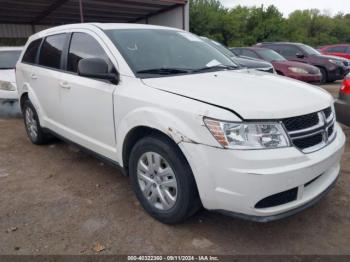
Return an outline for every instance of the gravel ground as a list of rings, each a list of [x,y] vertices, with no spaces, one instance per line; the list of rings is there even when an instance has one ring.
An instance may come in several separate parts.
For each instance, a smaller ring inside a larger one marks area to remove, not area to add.
[[[346,152],[343,157],[341,176],[335,188],[317,205],[297,215],[283,220],[265,224],[259,224],[231,218],[203,210],[184,224],[173,226],[163,225],[149,217],[140,206],[130,188],[128,178],[123,176],[115,169],[67,144],[60,142],[47,146],[33,146],[26,137],[22,120],[18,118],[5,119],[1,118],[0,126],[0,254],[184,254],[346,254],[350,254],[350,160],[350,145],[347,141]],[[339,88],[339,84],[321,86],[335,95]],[[345,128],[346,135],[350,136],[350,128]]]

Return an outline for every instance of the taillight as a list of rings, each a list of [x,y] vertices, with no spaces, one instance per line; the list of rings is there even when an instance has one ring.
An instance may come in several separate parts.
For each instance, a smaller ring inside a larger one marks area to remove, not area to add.
[[[342,87],[340,91],[343,93],[348,94],[350,94],[350,79],[349,77],[344,79]]]

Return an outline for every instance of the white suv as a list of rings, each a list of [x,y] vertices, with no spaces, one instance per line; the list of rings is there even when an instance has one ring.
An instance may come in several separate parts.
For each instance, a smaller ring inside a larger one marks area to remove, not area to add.
[[[15,66],[22,51],[23,47],[0,47],[0,99],[13,101],[18,99],[18,93],[16,88],[15,73]]]
[[[152,216],[164,223],[178,223],[193,214],[202,206],[208,209],[243,218],[265,222],[291,215],[313,204],[328,192],[337,179],[340,169],[340,159],[344,149],[345,137],[335,119],[332,96],[317,87],[271,74],[245,69],[238,70],[231,60],[193,34],[176,29],[156,26],[131,24],[96,24],[63,25],[31,36],[18,63],[16,73],[21,106],[24,116],[27,133],[34,144],[46,144],[52,135],[81,146],[100,157],[122,167],[130,177],[134,191],[145,210]]]

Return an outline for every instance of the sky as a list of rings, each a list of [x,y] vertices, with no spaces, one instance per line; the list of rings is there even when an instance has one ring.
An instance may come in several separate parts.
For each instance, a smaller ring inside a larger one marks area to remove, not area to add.
[[[322,11],[326,11],[332,15],[334,15],[340,12],[346,13],[350,13],[350,0],[220,0],[222,4],[226,7],[233,7],[237,5],[248,6],[261,6],[263,3],[265,7],[266,6],[274,4],[284,15],[286,17],[292,12],[298,9],[304,10],[307,9],[312,9],[316,8]]]

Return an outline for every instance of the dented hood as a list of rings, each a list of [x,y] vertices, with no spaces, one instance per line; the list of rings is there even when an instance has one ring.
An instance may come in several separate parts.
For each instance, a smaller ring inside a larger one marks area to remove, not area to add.
[[[143,79],[144,83],[151,87],[179,95],[224,107],[236,112],[245,119],[279,119],[312,113],[328,107],[332,104],[333,98],[325,91],[320,88],[298,81],[288,78],[271,74],[261,73],[255,70],[241,70],[237,71],[225,71],[167,77]]]

